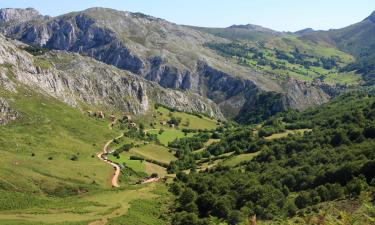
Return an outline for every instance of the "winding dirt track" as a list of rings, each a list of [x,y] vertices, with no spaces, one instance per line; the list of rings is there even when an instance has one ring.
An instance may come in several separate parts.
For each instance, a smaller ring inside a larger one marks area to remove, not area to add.
[[[103,148],[103,151],[98,153],[97,152],[97,157],[101,160],[107,163],[108,164],[112,165],[114,169],[115,170],[111,180],[112,187],[116,187],[116,188],[120,187],[118,183],[118,178],[120,174],[121,169],[120,166],[112,162],[107,159],[103,158],[103,155],[107,153],[109,153],[108,148],[108,146],[112,143],[114,139],[113,139],[109,141],[108,141]],[[123,137],[124,134],[121,134],[121,135],[115,138],[115,139],[119,139],[119,138]]]

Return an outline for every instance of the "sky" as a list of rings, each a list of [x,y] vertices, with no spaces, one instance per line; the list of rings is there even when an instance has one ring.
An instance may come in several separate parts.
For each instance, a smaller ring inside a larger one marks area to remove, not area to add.
[[[336,28],[341,28],[360,21],[370,15],[375,9],[375,0],[58,0],[0,0],[0,8],[20,8],[33,7],[45,15],[55,16],[74,11],[78,11],[93,7],[104,7],[133,12],[139,12],[161,18],[179,24],[209,27],[227,27],[234,24],[254,24],[259,25],[280,31],[295,31],[307,28],[312,28],[318,30],[324,30]]]

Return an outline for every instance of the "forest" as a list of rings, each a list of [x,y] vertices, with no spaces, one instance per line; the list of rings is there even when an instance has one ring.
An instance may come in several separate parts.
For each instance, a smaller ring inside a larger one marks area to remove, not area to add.
[[[230,224],[237,224],[253,215],[263,220],[273,220],[301,215],[318,210],[318,205],[330,201],[356,198],[360,195],[366,193],[371,202],[375,199],[375,137],[375,97],[362,93],[350,93],[336,99],[325,105],[302,112],[290,111],[273,116],[263,123],[268,130],[272,128],[278,132],[284,129],[291,129],[310,128],[303,134],[290,134],[285,137],[273,140],[265,139],[270,133],[262,135],[253,125],[235,126],[227,124],[214,130],[215,135],[221,138],[219,142],[211,145],[199,157],[211,157],[230,152],[237,154],[253,152],[261,152],[252,160],[244,162],[234,167],[220,165],[211,169],[200,171],[191,170],[190,175],[181,171],[197,158],[191,151],[202,146],[198,145],[207,139],[206,135],[202,135],[172,143],[171,145],[185,150],[179,153],[178,159],[174,164],[174,170],[179,170],[174,183],[170,185],[170,190],[176,197],[174,224],[178,225],[189,224],[210,224],[214,218],[223,220]]]

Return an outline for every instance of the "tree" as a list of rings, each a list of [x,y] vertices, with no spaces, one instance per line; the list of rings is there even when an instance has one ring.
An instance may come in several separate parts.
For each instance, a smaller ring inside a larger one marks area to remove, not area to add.
[[[364,136],[367,138],[375,138],[375,126],[369,126],[365,128],[364,132]]]
[[[301,209],[304,208],[312,203],[312,200],[308,192],[304,191],[302,192],[296,197],[295,201],[295,205],[299,208]]]
[[[216,200],[214,195],[210,192],[206,192],[204,193],[198,197],[197,202],[198,208],[201,216],[205,217],[209,215],[209,213],[213,208],[215,204]]]
[[[172,223],[174,225],[199,225],[199,219],[197,215],[193,213],[181,212],[182,213],[177,213],[174,217]]]
[[[361,178],[357,177],[348,183],[346,187],[348,192],[351,196],[357,196],[363,191],[367,188],[368,185],[367,184],[364,177]]]
[[[176,126],[180,126],[178,125],[180,124],[182,119],[180,117],[176,117],[172,116],[170,120],[167,122],[170,124],[172,124]]]
[[[194,202],[196,199],[197,195],[191,188],[187,188],[186,190],[182,192],[181,196],[179,198],[179,202],[181,206],[188,205],[190,203]]]
[[[240,212],[242,211],[236,210],[229,212],[228,220],[229,224],[234,225],[241,223],[243,220],[244,222],[244,215]]]
[[[212,214],[220,218],[224,218],[224,219],[228,218],[229,214],[231,211],[231,205],[230,201],[226,198],[221,197],[217,202],[216,202],[213,209]]]
[[[347,135],[343,132],[345,131],[339,130],[341,131],[336,131],[333,136],[331,140],[331,142],[332,146],[336,147],[349,142],[348,139]]]

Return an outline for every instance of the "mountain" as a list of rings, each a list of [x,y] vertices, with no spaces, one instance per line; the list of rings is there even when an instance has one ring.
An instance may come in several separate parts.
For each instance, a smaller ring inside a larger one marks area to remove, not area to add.
[[[310,106],[326,102],[329,98],[319,86],[300,86],[302,92],[296,92],[292,95],[287,91],[289,86],[293,85],[293,81],[282,81],[265,76],[259,71],[233,63],[210,49],[206,47],[206,43],[228,43],[229,40],[219,37],[184,26],[180,26],[157,18],[137,13],[122,12],[110,9],[98,8],[92,8],[81,12],[76,12],[56,17],[33,20],[17,24],[6,24],[2,26],[3,33],[8,37],[19,40],[33,46],[40,46],[44,48],[74,52],[91,57],[103,62],[117,67],[157,83],[166,88],[189,90],[214,101],[225,115],[231,117],[235,116],[246,107],[251,108],[259,99],[255,96],[263,92],[279,92],[284,99],[282,108],[288,108],[297,105],[288,104],[299,98],[299,108],[306,108]],[[322,93],[314,97],[314,101],[308,100],[309,96],[304,95],[304,90],[315,90]],[[244,30],[257,33],[260,28],[227,28]]]
[[[304,35],[305,34],[314,32],[315,30],[311,28],[306,28],[295,32],[294,33],[298,35]]]
[[[273,37],[277,36],[281,36],[284,34],[261,26],[250,24],[246,24],[248,25],[233,25],[229,27],[225,28],[219,28],[197,27],[190,27],[192,28],[200,31],[209,33],[216,36],[231,40],[237,40],[258,41],[262,41],[270,39]]]
[[[144,114],[152,108],[154,103],[160,104],[189,112],[202,112],[215,117],[222,118],[220,111],[214,103],[194,93],[168,89],[163,88],[131,73],[116,68],[87,57],[72,53],[51,51],[39,56],[34,56],[23,50],[26,46],[16,42],[8,41],[1,35],[0,40],[2,74],[0,81],[1,86],[7,91],[15,94],[20,85],[32,88],[36,91],[52,96],[74,107],[79,107],[81,102],[83,102],[91,107],[97,107],[108,110],[117,111],[134,114]]]
[[[44,17],[36,10],[32,8],[20,9],[7,8],[5,9],[1,9],[0,12],[0,20],[3,25],[6,24],[16,24],[33,20],[43,19]]]
[[[338,29],[326,31],[319,31],[306,34],[302,37],[304,40],[308,40],[316,42],[324,42],[341,50],[353,55],[356,59],[355,63],[350,65],[347,69],[348,71],[353,70],[357,71],[359,73],[364,75],[365,81],[366,79],[370,85],[374,83],[375,66],[374,62],[375,56],[375,39],[373,38],[375,34],[375,12],[360,22],[341,29]]]
[[[55,17],[44,16],[33,9],[0,9],[0,89],[0,224],[12,225],[49,224],[102,224],[108,225],[131,224],[159,225],[246,224],[348,224],[372,224],[375,217],[375,97],[371,79],[372,47],[364,43],[372,43],[373,15],[361,22],[343,29],[326,31],[278,32],[255,25],[236,25],[226,28],[204,28],[179,25],[147,15],[102,8],[92,8]]]

